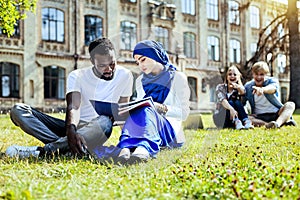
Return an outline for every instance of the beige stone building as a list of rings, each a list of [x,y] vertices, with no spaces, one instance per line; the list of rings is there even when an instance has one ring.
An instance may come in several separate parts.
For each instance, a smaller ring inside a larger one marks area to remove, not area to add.
[[[169,54],[171,60],[180,70],[186,72],[192,93],[190,98],[192,109],[203,111],[210,111],[214,109],[215,95],[215,86],[221,81],[220,72],[232,64],[242,67],[255,51],[260,31],[275,17],[286,9],[287,5],[275,1],[261,0],[252,0],[249,6],[246,0],[170,0],[164,1],[152,0],[38,0],[36,14],[28,13],[27,19],[16,25],[14,37],[8,38],[0,32],[0,75],[2,80],[0,90],[0,106],[2,111],[7,110],[16,102],[23,102],[48,111],[56,111],[65,108],[66,78],[71,70],[91,65],[87,49],[90,41],[98,37],[109,37],[113,42],[117,51],[117,62],[131,70],[136,76],[140,73],[132,58],[132,51],[136,42],[146,39],[153,39],[162,42]],[[276,53],[276,59],[272,60],[273,75],[280,77],[283,100],[288,96],[289,80],[285,68],[288,61],[284,49],[278,49]],[[279,35],[285,32],[285,23],[278,32]],[[267,55],[261,57],[267,59]]]

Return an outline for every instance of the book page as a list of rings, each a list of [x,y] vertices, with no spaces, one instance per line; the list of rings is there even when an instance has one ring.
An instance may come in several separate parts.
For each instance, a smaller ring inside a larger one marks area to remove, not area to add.
[[[122,114],[139,107],[149,106],[155,108],[154,103],[151,97],[149,97],[136,101],[125,103],[119,104],[119,115],[123,115]]]
[[[154,103],[151,96],[143,99],[126,103],[122,103],[118,104],[116,103],[107,102],[95,100],[90,100],[90,101],[98,115],[102,115],[109,116],[113,117],[115,121],[119,121],[119,123],[126,120],[129,114],[128,111],[141,107],[148,106],[152,107],[155,109]]]

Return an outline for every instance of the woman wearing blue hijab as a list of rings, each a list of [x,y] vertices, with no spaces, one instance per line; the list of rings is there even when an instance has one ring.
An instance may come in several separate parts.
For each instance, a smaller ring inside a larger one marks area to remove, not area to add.
[[[138,43],[135,47],[133,52],[133,56],[142,73],[136,80],[136,84],[137,100],[151,96],[155,104],[155,109],[151,107],[143,107],[130,111],[130,115],[126,121],[123,127],[118,146],[121,150],[119,156],[120,161],[125,162],[134,162],[145,161],[151,157],[155,157],[162,147],[181,147],[185,140],[182,128],[182,121],[186,119],[189,113],[189,105],[190,89],[189,89],[186,76],[181,72],[176,71],[176,69],[169,61],[168,55],[160,43],[150,40],[145,40]]]

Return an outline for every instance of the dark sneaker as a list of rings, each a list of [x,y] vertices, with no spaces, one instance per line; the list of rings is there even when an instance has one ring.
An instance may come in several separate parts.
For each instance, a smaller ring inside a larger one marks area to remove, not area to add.
[[[286,122],[285,121],[284,126],[297,126],[297,124],[294,120],[290,120]]]
[[[9,157],[17,157],[22,159],[23,158],[34,157],[38,157],[40,153],[41,152],[37,149],[40,147],[36,146],[29,146],[31,147],[23,146],[14,145],[9,147],[8,147],[6,151],[6,155]]]
[[[274,129],[279,128],[278,124],[276,123],[278,122],[272,121],[268,123],[264,126],[268,129]]]

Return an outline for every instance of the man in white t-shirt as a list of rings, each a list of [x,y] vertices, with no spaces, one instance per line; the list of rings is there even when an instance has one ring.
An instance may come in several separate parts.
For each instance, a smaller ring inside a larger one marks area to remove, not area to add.
[[[267,75],[269,72],[269,68],[266,62],[260,61],[253,65],[251,69],[252,73],[253,79],[245,84],[246,95],[245,93],[246,100],[248,100],[251,107],[252,114],[250,117],[250,119],[255,126],[263,126],[263,125],[267,128],[278,128],[284,125],[291,125],[296,126],[296,122],[292,119],[292,115],[295,109],[295,103],[289,101],[284,104],[283,105],[279,99],[279,85],[278,80],[273,77],[268,77]]]
[[[16,104],[11,111],[11,120],[24,131],[44,143],[45,147],[36,147],[12,146],[7,149],[6,154],[11,157],[15,156],[22,157],[36,156],[36,157],[51,153],[65,153],[70,151],[74,154],[80,155],[84,154],[88,143],[89,152],[92,153],[93,149],[102,145],[111,136],[113,121],[113,117],[97,114],[90,100],[104,101],[114,103],[121,103],[128,102],[131,95],[132,95],[133,77],[129,70],[117,65],[114,47],[110,40],[106,38],[101,38],[90,43],[89,48],[90,57],[93,66],[72,71],[69,75],[67,81],[66,101],[67,103],[66,116],[65,120],[54,118],[39,111],[26,104]]]

